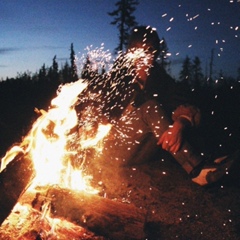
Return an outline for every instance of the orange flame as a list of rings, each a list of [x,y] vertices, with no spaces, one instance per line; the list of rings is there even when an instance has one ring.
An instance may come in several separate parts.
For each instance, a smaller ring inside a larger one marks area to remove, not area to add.
[[[51,107],[48,111],[40,110],[41,115],[34,123],[29,133],[24,139],[20,146],[16,146],[9,150],[3,159],[2,158],[1,170],[5,168],[8,163],[20,152],[22,152],[30,156],[34,163],[36,174],[34,181],[31,187],[57,184],[62,187],[78,190],[86,190],[92,192],[97,192],[89,185],[90,176],[83,176],[83,172],[82,169],[74,169],[70,160],[72,158],[77,154],[77,150],[70,151],[67,148],[69,141],[73,141],[77,133],[71,134],[71,130],[78,125],[78,117],[74,107],[77,102],[79,101],[78,96],[87,86],[81,79],[75,82],[63,85],[61,87],[56,98],[51,101]],[[99,125],[95,137],[80,136],[79,140],[80,140],[79,146],[83,149],[93,147],[100,151],[101,149],[101,141],[107,134],[111,127],[110,125]]]

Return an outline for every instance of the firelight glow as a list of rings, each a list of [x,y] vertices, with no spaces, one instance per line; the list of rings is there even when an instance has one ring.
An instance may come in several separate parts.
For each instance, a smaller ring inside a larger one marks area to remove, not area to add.
[[[51,107],[47,112],[42,110],[40,111],[42,115],[37,119],[29,133],[25,138],[20,146],[16,146],[9,150],[3,159],[2,164],[2,170],[20,151],[28,155],[33,161],[36,172],[36,176],[31,187],[40,186],[51,185],[55,184],[65,188],[70,188],[74,190],[85,190],[92,193],[98,192],[92,188],[89,182],[91,176],[84,176],[82,169],[75,169],[71,164],[71,156],[73,159],[77,152],[67,150],[68,143],[75,136],[69,133],[78,124],[78,117],[74,105],[79,101],[78,96],[88,85],[81,80],[60,86],[57,97],[52,100]],[[107,134],[111,127],[109,123],[107,126],[99,125],[98,131],[95,137],[91,137],[89,141],[85,140],[83,144],[83,148],[93,147],[96,145],[98,151],[101,151],[100,142]]]
[[[93,148],[97,151],[101,151],[103,146],[102,141],[111,129],[110,123],[104,125],[99,123],[96,130],[91,124],[91,119],[85,119],[84,126],[78,131],[71,132],[78,124],[79,119],[75,107],[80,102],[79,95],[87,88],[88,84],[80,78],[78,81],[59,86],[56,97],[52,100],[48,111],[42,110],[36,110],[40,115],[33,125],[28,135],[23,140],[19,146],[15,146],[8,151],[2,160],[1,167],[2,171],[20,152],[32,159],[36,171],[36,175],[30,189],[34,189],[36,186],[57,185],[64,188],[69,188],[75,190],[85,190],[94,193],[97,191],[91,187],[89,181],[92,176],[84,176],[81,166],[74,167],[72,163],[80,152],[88,148]],[[137,74],[133,75],[131,65],[133,64],[137,66],[148,65],[147,63],[152,59],[152,54],[149,54],[144,47],[133,49],[127,54],[127,58],[123,62],[121,67],[128,67],[128,73],[133,76],[133,82],[136,81]],[[89,56],[97,65],[109,62],[109,54],[105,52],[102,48],[90,52]],[[116,87],[120,84],[119,79],[115,79],[112,83],[109,93],[114,94]],[[69,143],[79,141],[76,148],[69,147]],[[106,106],[111,98],[108,96],[103,96]],[[89,93],[91,99],[97,95]],[[110,82],[110,77],[105,80]],[[91,113],[89,118],[94,118]],[[152,66],[147,66],[148,70]],[[105,76],[109,77],[108,72]],[[81,165],[85,162],[81,162]]]

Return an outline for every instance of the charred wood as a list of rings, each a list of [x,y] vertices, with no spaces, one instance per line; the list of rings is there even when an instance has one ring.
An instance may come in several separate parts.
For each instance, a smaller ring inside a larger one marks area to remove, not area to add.
[[[138,208],[132,204],[123,203],[104,198],[94,194],[90,194],[82,191],[69,190],[51,186],[44,190],[39,188],[39,191],[35,196],[26,194],[21,198],[22,202],[31,204],[33,208],[41,211],[42,205],[47,201],[51,201],[51,217],[55,217],[63,219],[82,227],[96,234],[96,235],[105,237],[109,239],[120,240],[125,240],[133,239],[131,240],[143,239],[146,237],[144,232],[146,217],[146,211]]]
[[[69,191],[69,190],[53,188],[54,189],[49,190],[48,194],[51,198],[53,216],[62,217],[83,227],[97,234],[113,239],[144,239],[144,227],[146,215],[144,211],[130,204],[127,204],[115,201],[95,195],[83,192]]]
[[[6,167],[0,174],[0,226],[8,216],[22,194],[24,193],[31,183],[35,175],[35,171],[34,169],[32,160],[20,152]]]

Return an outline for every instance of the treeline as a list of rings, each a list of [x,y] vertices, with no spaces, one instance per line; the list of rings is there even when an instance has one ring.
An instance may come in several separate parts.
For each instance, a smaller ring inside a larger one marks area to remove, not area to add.
[[[46,67],[44,63],[37,73],[31,74],[30,72],[26,72],[19,74],[14,78],[8,78],[4,81],[0,81],[0,155],[4,154],[11,144],[15,142],[21,141],[21,137],[27,134],[32,124],[39,115],[34,110],[35,108],[47,110],[51,100],[56,94],[59,85],[75,81],[78,79],[77,68],[75,62],[75,53],[73,48],[73,44],[71,44],[69,61],[67,61],[60,70],[58,65],[56,56],[53,57],[52,64],[50,67]]]
[[[20,74],[15,78],[8,79],[0,82],[0,155],[4,154],[11,144],[20,140],[29,130],[32,124],[39,115],[34,111],[35,108],[47,110],[51,100],[56,94],[59,85],[75,81],[82,76],[87,77],[92,74],[95,75],[104,73],[106,69],[91,70],[91,61],[86,58],[86,63],[81,73],[77,73],[77,67],[75,63],[75,55],[72,43],[71,45],[69,61],[68,60],[60,70],[55,55],[50,67],[43,65],[37,73],[33,74],[27,72]],[[237,79],[229,78],[219,75],[219,78],[206,77],[202,73],[200,60],[196,57],[193,61],[187,57],[183,64],[177,82],[190,88],[193,100],[199,106],[203,113],[203,122],[199,129],[196,130],[195,139],[198,144],[199,139],[203,139],[200,145],[206,149],[216,154],[231,150],[239,147],[240,139],[240,83]],[[165,61],[163,66],[166,70],[170,67]]]

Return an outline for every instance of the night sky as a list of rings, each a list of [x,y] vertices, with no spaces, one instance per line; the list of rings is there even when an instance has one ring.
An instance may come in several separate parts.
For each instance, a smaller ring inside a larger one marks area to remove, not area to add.
[[[86,47],[98,48],[104,43],[104,48],[112,53],[118,42],[118,29],[109,23],[114,19],[106,13],[115,10],[115,0],[0,0],[0,80],[9,77],[16,77],[18,73],[29,71],[34,74],[44,63],[47,67],[51,66],[53,58],[56,54],[60,68],[70,56],[70,46],[73,42],[75,53],[79,59],[86,51]],[[208,73],[211,54],[211,50],[214,49],[213,76],[217,78],[221,69],[225,76],[237,77],[237,70],[240,66],[240,0],[141,0],[134,14],[139,25],[149,25],[156,28],[159,34],[160,38],[165,37],[171,56],[171,74],[177,78],[183,61],[187,55],[192,59],[196,56],[200,58],[204,75]]]

